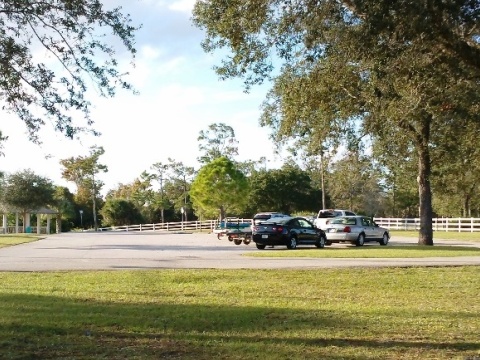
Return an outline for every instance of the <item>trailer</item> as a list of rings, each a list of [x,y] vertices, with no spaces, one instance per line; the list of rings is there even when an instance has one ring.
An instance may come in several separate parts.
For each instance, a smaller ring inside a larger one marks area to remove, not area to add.
[[[227,218],[223,221],[215,228],[213,232],[217,234],[217,239],[221,240],[225,238],[237,245],[243,244],[248,245],[252,239],[251,220],[246,221],[236,218]]]

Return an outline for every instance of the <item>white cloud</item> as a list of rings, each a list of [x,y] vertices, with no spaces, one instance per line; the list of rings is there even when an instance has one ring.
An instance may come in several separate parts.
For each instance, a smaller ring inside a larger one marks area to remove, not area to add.
[[[195,0],[182,0],[178,1],[175,1],[170,5],[167,7],[171,10],[183,12],[191,12],[194,6],[195,2]]]
[[[161,54],[161,52],[159,48],[158,47],[154,47],[149,44],[142,46],[139,52],[140,54],[140,58],[145,61],[151,61],[159,58]]]
[[[191,12],[191,9],[192,10],[196,0],[179,0],[175,1],[167,0],[144,0],[145,3],[149,5],[153,4],[157,7],[162,8],[166,8],[173,11],[186,12]]]

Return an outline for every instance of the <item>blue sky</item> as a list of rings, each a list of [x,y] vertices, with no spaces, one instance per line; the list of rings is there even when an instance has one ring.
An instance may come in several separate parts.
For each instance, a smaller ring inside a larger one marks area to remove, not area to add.
[[[259,108],[267,90],[266,86],[252,89],[249,94],[245,94],[240,80],[219,81],[211,67],[219,62],[219,54],[205,54],[199,45],[204,34],[191,23],[191,10],[195,0],[105,0],[105,8],[122,6],[124,12],[130,14],[134,24],[143,24],[136,37],[136,47],[138,52],[134,68],[128,69],[131,74],[128,79],[138,91],[140,95],[134,95],[125,91],[119,91],[116,97],[110,99],[94,98],[92,112],[96,130],[103,134],[99,137],[83,135],[81,141],[65,139],[61,134],[55,133],[49,123],[40,133],[43,144],[39,146],[28,142],[24,124],[14,116],[2,112],[2,133],[10,137],[4,148],[5,156],[0,159],[2,171],[9,173],[30,168],[37,174],[50,178],[56,185],[74,186],[62,180],[60,160],[73,156],[88,155],[90,146],[95,145],[103,146],[105,153],[99,160],[110,170],[100,178],[105,182],[105,190],[114,188],[120,183],[130,183],[145,170],[149,171],[151,165],[157,162],[166,162],[169,157],[199,169],[197,136],[201,130],[206,130],[210,123],[224,123],[233,127],[239,143],[239,155],[237,160],[257,160],[264,155],[269,161],[270,167],[279,167],[282,161],[274,154],[274,147],[268,136],[271,130],[267,128],[261,128],[258,123],[260,112]],[[123,64],[128,64],[129,60],[121,50],[117,56]]]

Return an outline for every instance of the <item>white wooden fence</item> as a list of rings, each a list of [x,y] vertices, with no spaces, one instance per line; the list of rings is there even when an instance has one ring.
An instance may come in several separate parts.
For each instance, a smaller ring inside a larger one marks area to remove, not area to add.
[[[99,228],[99,231],[124,231],[128,232],[143,231],[184,232],[199,231],[212,232],[219,224],[218,220],[207,220],[203,221],[173,222],[165,223],[145,224]],[[432,221],[433,231],[460,232],[480,232],[480,218],[434,218]],[[419,230],[420,226],[420,218],[374,218],[375,222],[379,225],[392,230]],[[238,219],[237,221],[241,223],[251,223],[252,219]]]
[[[98,231],[125,231],[129,232],[138,231],[159,231],[170,232],[199,231],[212,232],[219,224],[219,220],[207,220],[203,221],[196,221],[178,222],[160,223],[150,224],[130,225],[110,227],[99,228]],[[251,219],[239,219],[235,222],[242,223],[247,223],[251,224]]]
[[[0,228],[0,234],[15,234],[24,233],[24,231],[23,226],[8,226],[6,227]],[[25,232],[27,233],[36,234],[50,234],[50,229],[46,226],[36,227],[38,226],[28,226]]]
[[[457,232],[480,232],[480,218],[432,218],[432,226],[434,231]],[[420,230],[420,218],[374,218],[374,221],[379,225],[392,230]]]

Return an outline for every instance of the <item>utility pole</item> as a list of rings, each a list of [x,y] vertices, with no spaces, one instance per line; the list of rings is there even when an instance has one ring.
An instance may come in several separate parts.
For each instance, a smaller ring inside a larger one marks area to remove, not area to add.
[[[184,173],[183,178],[183,183],[184,201],[184,216],[186,222],[187,220],[187,208],[188,210],[187,203],[187,187],[186,176]]]
[[[95,233],[98,229],[97,221],[96,206],[96,191],[95,176],[94,172],[92,173],[93,185],[92,197],[93,205],[93,213],[94,223],[94,227]]]
[[[160,188],[160,195],[161,209],[160,207],[161,213],[161,222],[164,223],[164,180],[166,180],[164,177],[165,176],[168,169],[168,165],[164,164],[163,164],[159,162],[152,165],[151,168],[155,170],[156,171],[158,175],[156,175],[157,181],[159,182]],[[167,179],[168,179],[168,173],[167,175]]]
[[[83,211],[81,208],[79,211],[81,223],[81,227],[83,231]]]
[[[160,183],[160,189],[161,207],[161,219],[162,225],[164,222],[164,199],[163,182],[163,173],[160,173],[159,181]]]

